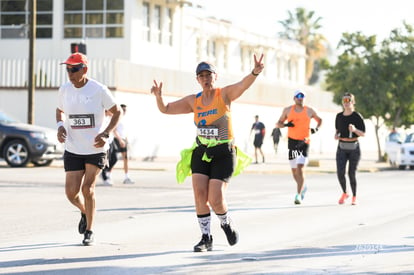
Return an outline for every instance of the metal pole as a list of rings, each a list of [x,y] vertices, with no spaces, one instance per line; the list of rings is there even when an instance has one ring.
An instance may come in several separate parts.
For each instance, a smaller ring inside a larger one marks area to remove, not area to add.
[[[29,0],[29,9],[30,13],[29,22],[29,68],[28,78],[29,76],[28,83],[28,123],[33,125],[34,121],[34,116],[35,94],[35,51],[36,29],[36,20],[37,0]]]

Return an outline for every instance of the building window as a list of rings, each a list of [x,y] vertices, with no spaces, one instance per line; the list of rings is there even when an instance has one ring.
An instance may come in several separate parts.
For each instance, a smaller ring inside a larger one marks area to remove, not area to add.
[[[124,35],[124,0],[64,0],[64,38],[122,38]]]
[[[148,2],[144,2],[143,5],[142,19],[143,27],[143,39],[147,41],[150,41],[150,6]]]
[[[154,10],[154,33],[156,37],[157,38],[155,38],[158,43],[161,43],[162,39],[161,24],[161,6],[157,5],[155,5]]]
[[[5,39],[28,38],[29,32],[29,23],[30,17],[29,4],[29,0],[0,0],[0,37]],[[52,38],[53,16],[53,0],[37,0],[37,14],[36,19],[37,23],[36,30],[36,38]]]
[[[142,7],[142,36],[143,40],[160,44],[165,44],[172,45],[173,39],[172,32],[173,34],[173,24],[172,20],[173,14],[173,10],[163,5],[155,4],[155,5],[148,2],[143,2]]]
[[[173,39],[172,33],[173,35],[173,26],[172,21],[173,13],[171,8],[167,8],[167,19],[166,17],[167,30],[166,37],[170,46],[172,46],[173,42],[172,37]]]
[[[215,60],[217,56],[216,51],[216,41],[214,40],[208,40],[206,41],[205,50],[205,54],[207,58],[211,61],[213,61]]]

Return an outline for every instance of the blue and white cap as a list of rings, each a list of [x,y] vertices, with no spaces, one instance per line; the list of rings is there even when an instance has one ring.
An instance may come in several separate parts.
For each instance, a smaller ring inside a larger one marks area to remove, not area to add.
[[[307,96],[306,95],[306,93],[304,91],[300,90],[296,90],[294,93],[294,97],[296,97],[300,94],[303,94],[303,97]]]
[[[202,61],[204,62],[199,63],[196,69],[196,75],[200,74],[203,71],[208,71],[212,73],[215,73],[215,69],[214,65],[213,65],[210,63],[206,62]]]

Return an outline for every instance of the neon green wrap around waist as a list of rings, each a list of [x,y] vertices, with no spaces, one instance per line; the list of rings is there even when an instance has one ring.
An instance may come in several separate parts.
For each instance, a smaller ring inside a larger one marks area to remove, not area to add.
[[[180,161],[176,164],[176,179],[179,184],[183,183],[185,181],[186,177],[191,175],[191,159],[193,150],[199,145],[195,141],[191,148],[184,149],[180,153],[181,157]],[[232,176],[237,176],[251,163],[252,159],[245,153],[236,146],[236,166]],[[214,140],[198,137],[201,144],[208,147],[213,147],[225,143],[229,143],[233,140]],[[204,154],[202,160],[208,162],[212,160],[207,157],[205,153]]]

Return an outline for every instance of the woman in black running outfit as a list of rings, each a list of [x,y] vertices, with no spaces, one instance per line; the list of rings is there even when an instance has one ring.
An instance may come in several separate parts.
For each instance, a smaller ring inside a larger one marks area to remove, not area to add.
[[[339,204],[343,204],[349,196],[347,192],[345,175],[347,162],[349,162],[348,175],[353,196],[352,199],[352,205],[356,205],[356,193],[357,189],[356,172],[361,154],[358,138],[365,135],[365,124],[362,115],[354,110],[355,98],[353,94],[346,92],[342,99],[342,103],[344,110],[336,115],[335,124],[336,131],[335,139],[339,140],[336,154],[337,176],[343,193],[338,202]]]

